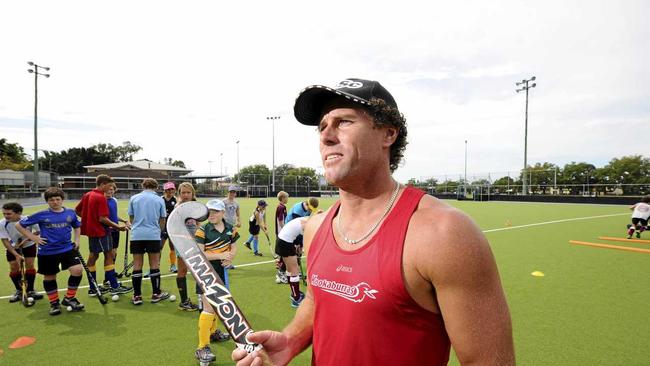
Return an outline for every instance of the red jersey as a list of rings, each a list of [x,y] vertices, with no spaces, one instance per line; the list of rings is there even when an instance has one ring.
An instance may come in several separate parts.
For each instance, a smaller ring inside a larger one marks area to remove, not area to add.
[[[106,198],[103,191],[95,189],[83,195],[81,200],[76,207],[75,210],[81,217],[81,234],[90,237],[102,237],[108,234],[105,226],[99,222],[100,216],[109,217],[109,210]]]
[[[287,210],[285,205],[281,203],[279,203],[276,209],[275,218],[275,229],[276,237],[279,232],[278,223],[278,221],[283,222],[284,222],[287,215]]]
[[[402,273],[402,255],[405,237],[410,219],[424,193],[408,186],[375,235],[365,246],[353,251],[344,251],[339,248],[332,232],[333,218],[339,207],[339,201],[333,206],[312,241],[308,258],[309,277],[315,304],[312,365],[323,366],[360,365],[446,365],[449,359],[450,343],[441,315],[425,310],[413,300],[405,288]]]

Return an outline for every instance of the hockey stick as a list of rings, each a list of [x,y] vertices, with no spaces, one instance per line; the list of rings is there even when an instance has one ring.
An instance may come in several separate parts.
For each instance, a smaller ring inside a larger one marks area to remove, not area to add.
[[[270,238],[267,232],[265,231],[264,230],[264,234],[267,239],[267,241],[269,248],[270,252],[272,255],[274,259],[277,259],[279,257],[275,252],[272,247],[270,240]]]
[[[189,201],[176,206],[167,219],[167,230],[169,237],[173,239],[174,245],[198,284],[201,288],[208,302],[213,308],[239,349],[243,349],[249,353],[263,348],[260,344],[251,343],[246,339],[247,335],[253,331],[241,310],[235,302],[230,292],[224,285],[222,280],[216,272],[185,226],[185,220],[192,218],[202,222],[208,215],[208,208],[199,202]]]
[[[27,288],[27,280],[26,275],[25,260],[23,254],[22,247],[18,247],[18,252],[23,259],[19,261],[20,263],[21,281],[20,279],[21,289],[21,301],[24,307],[32,307],[35,303],[34,298],[30,303]]]
[[[302,261],[301,262],[302,255],[298,255],[297,257],[297,261],[300,269],[300,275],[302,279],[303,284],[306,286],[307,286],[306,276],[303,268]]]
[[[129,263],[128,263],[122,271],[116,275],[118,279],[119,278],[122,278],[123,276],[130,277],[132,273],[129,272],[130,269],[134,266],[134,262],[132,261]]]
[[[133,266],[134,264],[132,260],[129,264],[128,259],[129,235],[129,230],[127,230],[126,233],[126,239],[125,246],[124,259],[123,264],[124,262],[124,268],[121,272],[116,275],[118,278],[122,278],[123,276],[130,277],[132,273],[129,273],[129,271]]]
[[[88,280],[95,288],[97,292],[97,297],[99,301],[102,305],[105,305],[108,301],[107,299],[102,296],[101,290],[95,278],[92,276],[90,271],[83,257],[78,250],[79,249],[73,249],[74,251],[75,256],[78,258],[84,269],[88,278]]]

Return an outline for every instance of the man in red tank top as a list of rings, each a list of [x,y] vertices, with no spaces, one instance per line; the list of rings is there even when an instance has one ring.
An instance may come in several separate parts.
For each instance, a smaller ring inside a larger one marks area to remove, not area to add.
[[[447,365],[451,346],[463,365],[515,365],[510,315],[494,258],[487,241],[476,225],[466,215],[437,199],[412,188],[404,188],[391,177],[405,150],[407,132],[405,120],[391,94],[379,82],[360,79],[346,79],[333,88],[317,85],[308,87],[299,94],[294,107],[295,118],[303,124],[318,126],[321,157],[327,181],[339,188],[340,200],[324,214],[313,216],[305,227],[304,243],[308,256],[309,288],[293,320],[282,332],[262,331],[250,334],[248,340],[262,344],[271,362],[276,365],[286,365],[299,353],[313,344],[312,364],[320,366],[365,365]],[[255,352],[248,354],[242,350],[235,350],[231,355],[238,365],[262,365],[262,358]]]

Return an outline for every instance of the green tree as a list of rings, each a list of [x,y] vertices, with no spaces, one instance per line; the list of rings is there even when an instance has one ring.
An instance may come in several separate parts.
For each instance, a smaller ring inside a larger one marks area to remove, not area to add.
[[[44,151],[44,156],[39,158],[39,165],[45,167],[60,174],[75,174],[85,172],[84,166],[119,162],[132,161],[133,155],[142,149],[142,148],[127,141],[120,146],[115,146],[109,143],[101,143],[93,145],[89,147],[74,147],[59,152],[51,151]],[[176,164],[185,164],[181,161],[176,161]]]
[[[295,166],[291,164],[283,164],[275,167],[275,173],[276,177],[281,176],[288,175],[290,170],[295,168]]]
[[[184,162],[180,160],[174,160],[171,158],[164,158],[164,164],[168,165],[182,168],[186,168],[186,166]]]
[[[124,162],[133,161],[133,155],[142,150],[140,146],[133,144],[128,141],[124,141],[121,146],[115,146],[109,143],[100,143],[89,147],[97,151],[98,155],[108,158],[112,162]]]
[[[446,180],[436,186],[436,193],[456,193],[458,189],[459,186],[462,185],[462,181]]]
[[[506,176],[499,178],[492,183],[492,185],[497,186],[504,186],[504,188],[511,186],[515,184],[515,180],[512,177]]]
[[[129,141],[124,141],[121,146],[115,147],[115,149],[117,156],[116,161],[120,162],[124,162],[133,161],[133,156],[137,153],[142,150],[142,147],[134,144]]]
[[[28,160],[23,148],[16,143],[10,143],[4,138],[0,138],[0,169],[20,170],[24,170],[28,168],[32,167],[32,163]]]
[[[490,185],[490,181],[489,180],[485,178],[481,178],[471,182],[471,185],[483,186]]]
[[[650,184],[650,159],[645,158],[641,155],[632,155],[630,156],[624,156],[620,158],[614,158],[604,167],[598,170],[599,180],[604,183],[609,183],[622,185],[637,184]],[[626,194],[645,194],[646,192],[642,186],[624,186],[622,187]]]
[[[542,163],[536,163],[535,165],[527,167],[527,171],[529,179],[528,185],[532,187],[536,186],[540,190],[542,191],[542,194],[546,194],[547,187],[553,187],[555,182],[556,174],[559,174],[560,168],[556,165],[552,163],[548,162]]]
[[[495,180],[492,184],[494,188],[494,192],[498,193],[502,193],[515,192],[517,183],[512,177],[508,176],[504,176]]]
[[[305,167],[297,167],[289,170],[287,175],[285,178],[292,182],[296,182],[300,186],[309,186],[313,187],[318,185],[318,181],[315,170],[311,168]]]
[[[266,165],[262,164],[258,164],[256,165],[252,165],[241,168],[239,173],[234,175],[234,181],[237,182],[250,185],[269,185],[270,181],[271,171]]]
[[[650,159],[645,158],[641,155],[633,155],[629,156],[624,156],[620,158],[613,158],[602,170],[603,179],[615,184],[645,184],[650,183]]]
[[[596,183],[596,178],[593,173],[595,172],[596,168],[593,164],[582,162],[579,163],[575,162],[570,162],[564,166],[558,176],[558,184],[564,184],[571,185],[570,190],[571,194],[579,194],[583,189],[584,185]]]

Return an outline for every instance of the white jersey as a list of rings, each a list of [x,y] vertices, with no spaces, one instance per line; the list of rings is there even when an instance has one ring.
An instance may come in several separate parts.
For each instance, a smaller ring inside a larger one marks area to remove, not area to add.
[[[279,234],[278,233],[278,238],[288,243],[293,243],[298,236],[303,234],[303,227],[301,219],[296,219],[290,221],[283,226]]]
[[[15,226],[17,222],[10,222],[3,218],[0,222],[0,239],[8,239],[13,247],[22,242],[24,238],[17,230]],[[34,225],[27,227],[27,230],[33,232],[39,232],[38,225]],[[33,241],[28,241],[21,246],[24,248],[29,247],[35,244]],[[21,216],[21,220],[27,218],[27,216]]]
[[[632,214],[632,218],[637,218],[647,220],[650,218],[650,204],[645,203],[643,202],[639,202],[641,203],[637,203],[634,207],[634,210]]]

